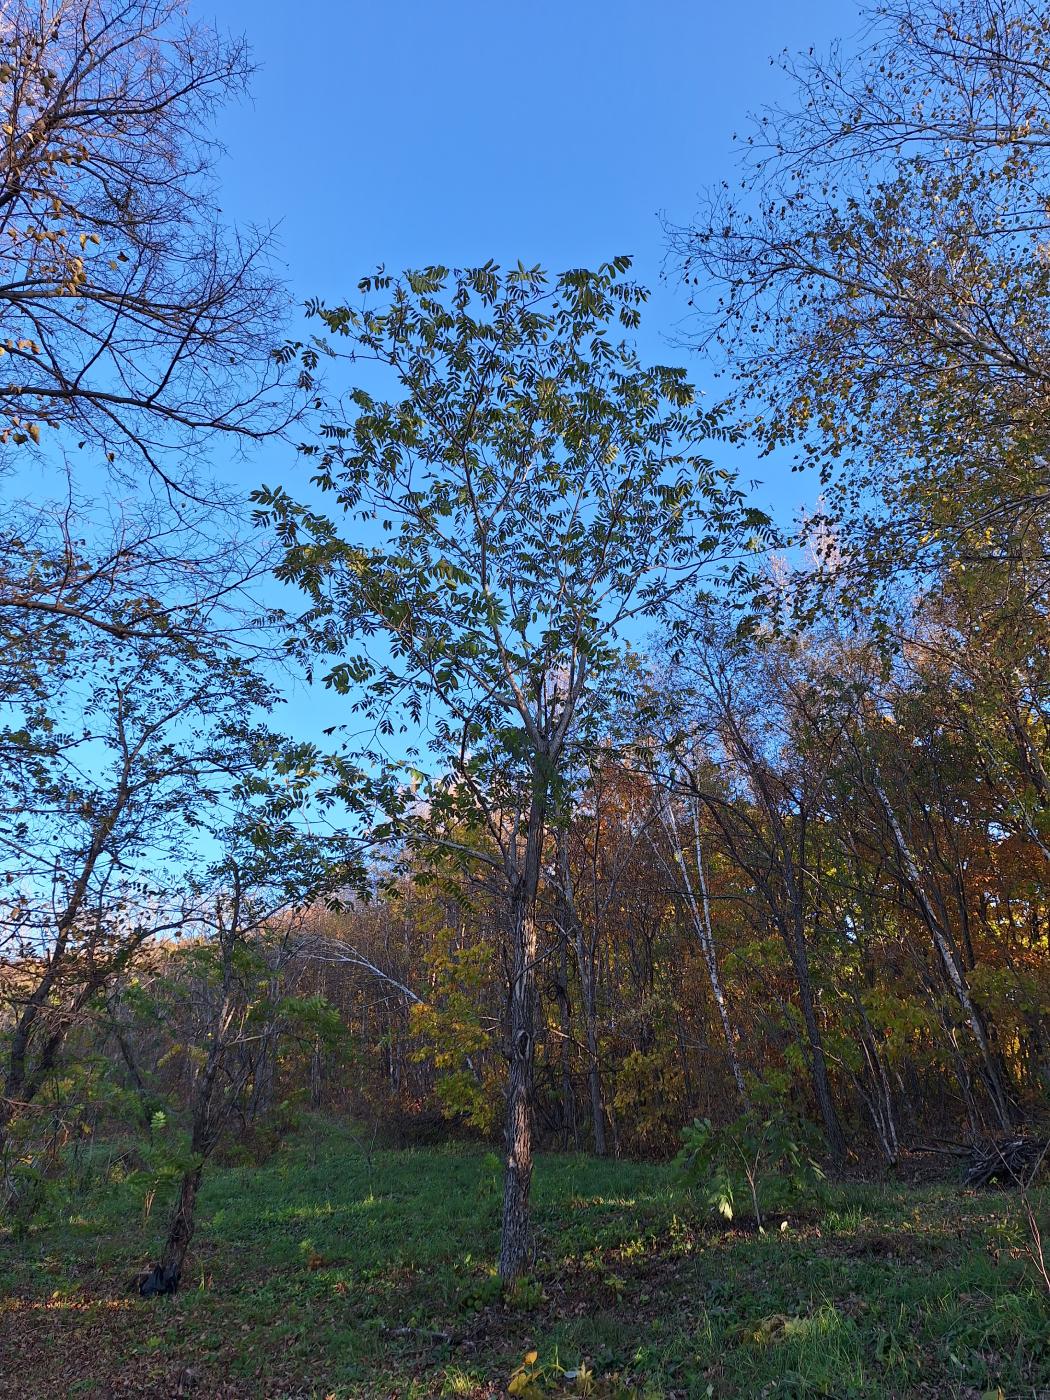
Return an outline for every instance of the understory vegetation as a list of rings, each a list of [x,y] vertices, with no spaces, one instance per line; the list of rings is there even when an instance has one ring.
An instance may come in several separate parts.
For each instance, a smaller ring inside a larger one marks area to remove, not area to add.
[[[78,1183],[57,1190],[30,1230],[4,1242],[0,1335],[5,1395],[143,1395],[398,1397],[497,1395],[522,1374],[518,1395],[623,1397],[726,1396],[1038,1396],[1050,1386],[1050,1339],[1010,1192],[960,1192],[955,1180],[829,1184],[806,1205],[769,1218],[765,1232],[712,1214],[669,1164],[600,1161],[584,1153],[541,1158],[534,1201],[540,1248],[514,1291],[502,1293],[496,1275],[500,1162],[484,1145],[461,1143],[390,1149],[357,1130],[308,1118],[261,1162],[238,1151],[211,1172],[203,1189],[201,1238],[187,1285],[161,1309],[126,1292],[129,1267],[153,1258],[167,1200],[160,1191],[149,1214],[118,1148],[95,1149],[78,1164]]]

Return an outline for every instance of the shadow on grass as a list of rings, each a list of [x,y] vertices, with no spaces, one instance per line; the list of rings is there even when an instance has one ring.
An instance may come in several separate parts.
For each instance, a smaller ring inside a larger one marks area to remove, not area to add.
[[[99,1394],[174,1394],[171,1379],[191,1370],[197,1396],[332,1395],[348,1400],[374,1395],[498,1395],[524,1354],[537,1350],[540,1366],[593,1369],[608,1391],[658,1396],[726,1395],[937,1396],[1050,1394],[1049,1315],[1021,1259],[1008,1193],[963,1196],[950,1187],[835,1186],[812,1217],[761,1234],[744,1225],[726,1229],[701,1211],[664,1165],[599,1162],[582,1156],[544,1158],[537,1163],[535,1199],[538,1251],[532,1279],[507,1299],[494,1279],[500,1183],[498,1163],[489,1151],[459,1144],[365,1155],[338,1125],[314,1125],[260,1168],[216,1169],[207,1179],[186,1288],[175,1299],[146,1302],[126,1297],[126,1281],[156,1248],[167,1205],[159,1196],[146,1219],[133,1182],[100,1183],[89,1198],[37,1219],[23,1240],[4,1239],[7,1300],[0,1308],[0,1354],[12,1356],[22,1388],[0,1394],[65,1395],[74,1377],[96,1380]]]

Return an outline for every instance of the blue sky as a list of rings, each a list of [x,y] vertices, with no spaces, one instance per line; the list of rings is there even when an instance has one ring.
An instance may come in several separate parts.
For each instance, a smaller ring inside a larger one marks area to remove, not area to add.
[[[540,263],[553,270],[597,263],[614,254],[633,254],[637,276],[655,292],[639,340],[647,358],[687,364],[695,383],[715,387],[702,359],[668,343],[687,310],[681,288],[659,282],[665,253],[660,217],[687,221],[704,186],[734,175],[733,132],[745,129],[747,113],[786,93],[771,55],[853,35],[860,21],[853,0],[734,4],[573,0],[494,4],[455,0],[440,5],[419,0],[224,0],[212,13],[219,24],[247,37],[259,66],[251,101],[222,113],[220,131],[229,153],[221,168],[223,210],[233,221],[278,224],[280,253],[295,298],[352,299],[358,278],[383,262],[392,270],[434,262],[461,265],[484,261]],[[744,478],[762,477],[757,499],[785,517],[813,495],[816,482],[740,451],[720,449]],[[289,448],[273,444],[237,470],[244,485],[282,480],[294,491],[304,474]],[[316,719],[346,717],[335,697],[312,697]]]
[[[686,311],[680,288],[658,285],[665,250],[659,215],[687,221],[702,186],[733,175],[733,130],[743,130],[746,113],[784,91],[770,55],[851,34],[859,24],[854,0],[752,1],[747,4],[573,0],[485,4],[475,0],[372,0],[223,0],[217,22],[247,36],[259,66],[252,103],[224,112],[221,130],[230,154],[222,169],[224,210],[236,220],[279,224],[280,249],[295,296],[351,297],[358,278],[382,262],[392,269],[439,261],[458,266],[486,260],[538,262],[555,271],[630,252],[639,277],[655,290],[642,339],[650,357],[684,359],[664,342]],[[685,360],[701,385],[707,376],[702,362]],[[776,490],[803,491],[797,476]]]

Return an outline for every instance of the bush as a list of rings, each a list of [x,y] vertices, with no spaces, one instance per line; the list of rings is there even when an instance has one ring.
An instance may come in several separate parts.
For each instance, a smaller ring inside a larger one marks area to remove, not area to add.
[[[716,1130],[708,1119],[696,1120],[682,1132],[683,1145],[675,1162],[686,1183],[703,1194],[707,1204],[728,1220],[750,1213],[761,1230],[765,1214],[798,1208],[817,1198],[825,1174],[810,1154],[810,1130],[781,1112],[766,1116],[751,1112]]]

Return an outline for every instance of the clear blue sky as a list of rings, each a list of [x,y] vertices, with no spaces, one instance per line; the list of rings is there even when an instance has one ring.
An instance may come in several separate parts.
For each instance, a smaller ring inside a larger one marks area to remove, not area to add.
[[[556,271],[631,252],[639,277],[655,289],[643,346],[653,356],[670,356],[661,339],[685,313],[679,289],[657,288],[664,252],[659,215],[688,220],[702,186],[733,174],[732,132],[743,128],[746,113],[783,92],[769,55],[853,33],[858,23],[854,0],[751,0],[745,4],[676,0],[538,0],[531,4],[464,0],[222,0],[217,22],[247,36],[260,67],[251,104],[224,113],[224,206],[231,217],[279,224],[282,256],[297,297],[349,298],[359,277],[381,262],[393,269],[439,261],[457,266],[485,260],[538,262]]]
[[[674,0],[533,0],[532,4],[464,0],[222,0],[217,22],[246,35],[260,65],[253,105],[222,119],[232,159],[226,175],[231,212],[280,222],[292,278],[300,289],[334,294],[378,260],[399,267],[425,259],[455,262],[524,257],[558,266],[593,262],[615,252],[635,251],[645,271],[656,276],[662,251],[657,214],[688,217],[698,188],[729,173],[731,132],[741,127],[746,111],[777,95],[781,83],[768,58],[784,47],[802,48],[857,29],[854,0],[752,0],[745,4]]]
[[[450,0],[253,0],[191,0],[198,14],[247,37],[259,66],[251,102],[223,113],[220,130],[229,154],[221,169],[224,211],[235,221],[276,224],[293,295],[337,301],[354,297],[357,279],[382,262],[393,270],[433,262],[525,261],[560,270],[628,252],[654,295],[640,339],[646,357],[685,363],[701,388],[711,379],[702,361],[666,344],[687,309],[681,289],[659,283],[665,251],[660,216],[687,221],[703,186],[734,175],[733,132],[743,130],[747,113],[784,94],[783,79],[769,58],[785,48],[823,47],[859,28],[855,0],[752,0],[745,4],[676,0],[539,0],[530,4]],[[786,516],[815,492],[815,482],[768,461],[721,448],[744,478],[762,477],[758,500]],[[237,471],[245,485],[283,480],[294,490],[301,473],[293,453],[275,444]],[[345,718],[345,708],[331,697],[314,696],[315,720]]]

